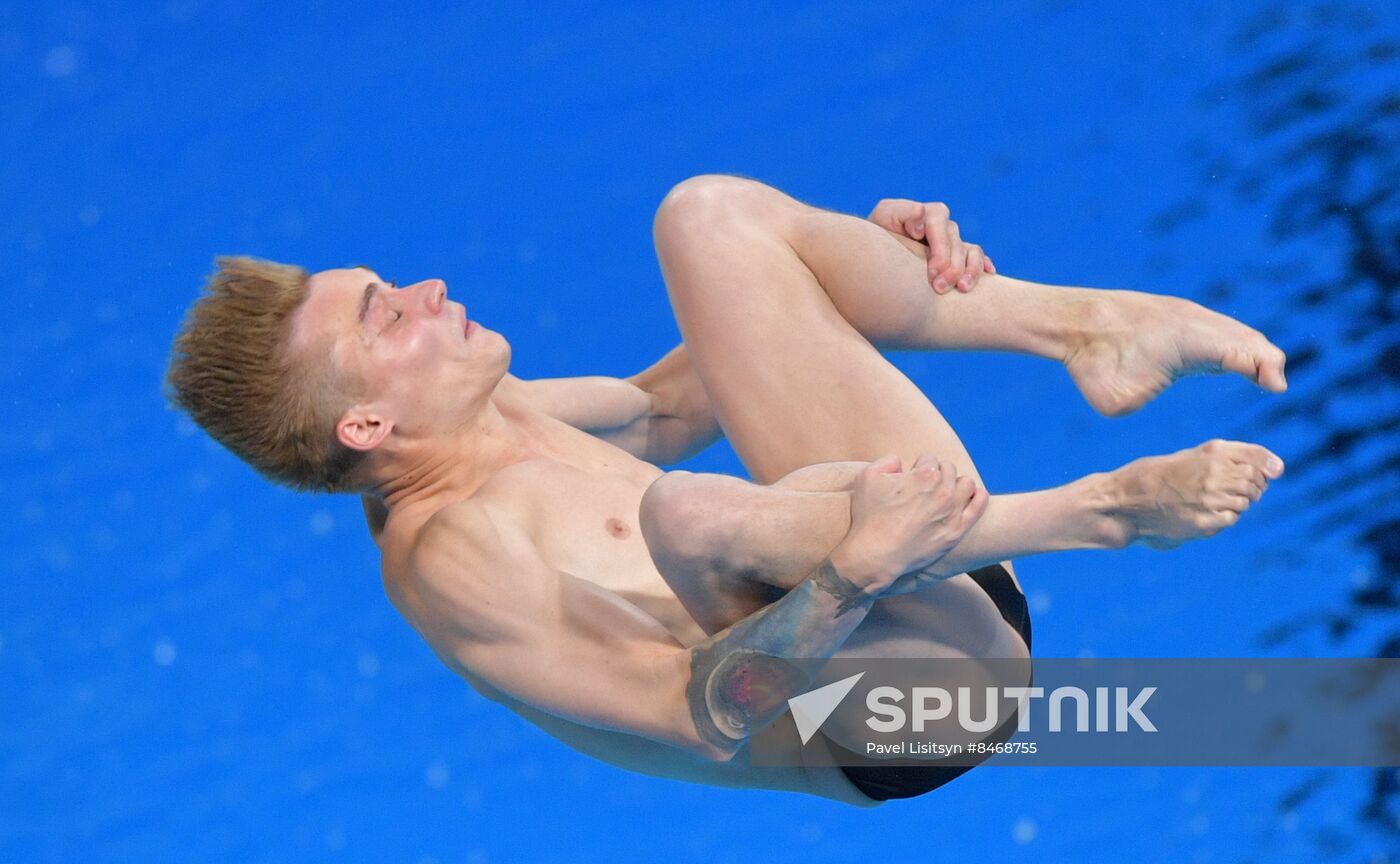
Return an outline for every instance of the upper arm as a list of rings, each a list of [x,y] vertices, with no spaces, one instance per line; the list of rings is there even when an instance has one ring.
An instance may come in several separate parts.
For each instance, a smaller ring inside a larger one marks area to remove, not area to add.
[[[521,379],[508,375],[503,381],[503,389],[508,396],[520,399],[539,411],[585,431],[614,429],[624,427],[649,414],[652,406],[651,395],[626,380],[604,376],[584,376],[561,378]]]
[[[469,502],[447,508],[426,528],[413,564],[415,622],[438,654],[455,669],[511,697],[572,722],[638,735],[713,757],[692,721],[685,692],[689,677],[689,653],[659,622],[625,599],[590,582],[552,568],[543,562],[524,533],[492,519],[484,509]]]
[[[673,464],[699,452],[720,438],[723,433],[702,380],[689,356],[686,346],[682,342],[651,366],[627,380],[652,395],[653,405],[648,431],[648,460],[659,465]]]
[[[539,411],[603,439],[637,457],[661,466],[675,463],[702,450],[722,434],[708,398],[683,346],[679,346],[646,370],[625,380],[603,376],[524,380],[508,376],[505,382],[507,396],[519,399]]]
[[[535,410],[604,439],[641,458],[646,458],[649,421],[653,412],[653,396],[627,380],[602,376],[587,376],[523,380],[508,375],[503,381],[503,389],[508,398],[518,399]]]

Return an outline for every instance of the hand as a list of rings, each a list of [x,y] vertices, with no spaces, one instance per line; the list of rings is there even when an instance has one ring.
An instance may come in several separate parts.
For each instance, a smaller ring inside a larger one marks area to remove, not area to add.
[[[850,530],[831,558],[838,573],[862,586],[870,594],[881,596],[913,590],[936,577],[923,577],[917,573],[942,558],[982,516],[988,501],[987,493],[970,478],[957,476],[955,467],[923,454],[904,472],[898,456],[889,456],[870,464],[859,476],[852,489]],[[915,574],[914,579],[901,579],[902,574]]]
[[[956,222],[951,221],[948,207],[940,202],[921,203],[907,199],[882,199],[867,219],[892,232],[925,244],[929,247],[928,264],[928,279],[936,294],[945,294],[955,286],[962,293],[969,292],[983,273],[996,273],[995,266],[979,245],[962,242]]]

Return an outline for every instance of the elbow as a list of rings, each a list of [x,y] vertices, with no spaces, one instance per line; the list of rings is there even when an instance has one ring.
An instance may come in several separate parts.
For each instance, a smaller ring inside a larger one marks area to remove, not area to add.
[[[744,745],[745,741],[728,741],[722,742],[699,741],[696,752],[708,762],[722,765],[732,762]]]
[[[696,687],[687,687],[683,711],[673,714],[673,720],[679,723],[671,728],[681,733],[672,740],[693,755],[707,762],[720,765],[732,762],[747,742],[747,738],[732,738],[724,733],[715,722],[702,695],[696,693]]]
[[[664,700],[666,715],[664,722],[670,733],[667,737],[672,744],[707,762],[722,765],[732,761],[747,742],[747,737],[735,738],[725,734],[717,723],[704,696],[704,683],[693,676],[693,670],[677,664],[676,669],[682,673],[675,678],[677,686],[676,698]],[[684,652],[680,657],[686,667],[692,652]]]

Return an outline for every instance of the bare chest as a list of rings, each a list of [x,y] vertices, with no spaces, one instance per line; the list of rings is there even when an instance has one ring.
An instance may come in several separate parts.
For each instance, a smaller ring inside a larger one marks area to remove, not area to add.
[[[587,579],[637,605],[659,621],[684,644],[691,645],[705,637],[657,569],[640,530],[639,519],[641,499],[649,484],[663,472],[650,466],[640,471],[633,466],[591,466],[585,469],[553,462],[534,469],[509,505],[531,536],[541,557],[554,568]]]

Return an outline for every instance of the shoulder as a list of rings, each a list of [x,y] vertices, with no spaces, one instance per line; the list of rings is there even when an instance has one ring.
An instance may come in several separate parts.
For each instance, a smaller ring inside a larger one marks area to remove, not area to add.
[[[411,540],[392,580],[385,579],[391,601],[436,649],[465,639],[490,638],[503,627],[502,614],[511,607],[512,586],[529,580],[531,572],[539,566],[539,556],[529,539],[486,505],[476,500],[467,500],[442,507],[422,524]]]
[[[508,515],[479,494],[471,499],[449,504],[439,509],[421,525],[408,548],[407,563],[411,575],[420,579],[440,577],[447,571],[457,580],[471,576],[479,578],[494,567],[518,565],[534,555],[533,544]]]
[[[516,557],[533,551],[541,500],[546,500],[560,482],[560,466],[536,459],[516,463],[498,470],[467,498],[408,507],[392,512],[379,538],[387,578],[397,579],[441,567],[472,562],[485,563],[495,559]]]
[[[407,514],[396,526],[391,518],[389,532],[394,540],[381,545],[384,588],[390,600],[424,635],[446,628],[459,631],[462,636],[498,629],[501,622],[492,619],[518,609],[523,601],[546,600],[553,571],[542,556],[537,542],[540,496],[559,484],[550,467],[532,460],[502,468],[468,498],[447,503],[430,512]]]

